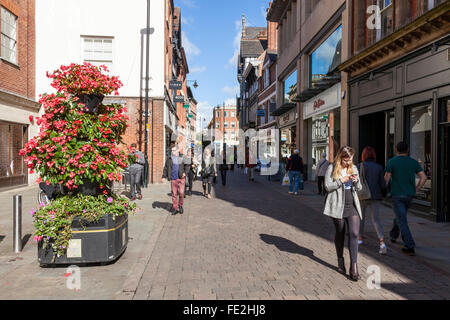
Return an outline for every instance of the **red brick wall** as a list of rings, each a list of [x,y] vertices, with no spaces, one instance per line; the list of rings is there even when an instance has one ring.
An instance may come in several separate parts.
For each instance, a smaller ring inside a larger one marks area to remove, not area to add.
[[[149,100],[149,104],[148,106],[150,117],[149,115],[148,121],[150,128],[148,135],[148,160],[150,168],[153,170],[153,182],[156,183],[162,182],[162,177],[164,166],[164,146],[165,142],[164,133],[164,101],[160,100]],[[130,119],[128,123],[129,125],[123,136],[124,143],[127,144],[122,146],[123,150],[127,149],[134,142],[138,144],[138,149],[144,153],[145,147],[145,119],[142,115],[142,112],[145,111],[145,105],[143,100],[141,108],[139,98],[125,98],[128,111],[128,115]],[[153,133],[154,137],[153,142],[153,166],[152,163],[152,104],[153,106]],[[150,172],[149,178],[151,181],[151,170]]]
[[[12,64],[4,60],[0,59],[0,88],[29,98],[34,99],[35,95],[35,10],[35,0],[0,0],[0,5],[11,12],[18,17],[17,40],[17,65]]]

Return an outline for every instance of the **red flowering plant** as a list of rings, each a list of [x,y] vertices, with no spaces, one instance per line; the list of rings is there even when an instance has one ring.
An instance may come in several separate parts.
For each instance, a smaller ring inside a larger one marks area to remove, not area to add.
[[[128,167],[132,157],[120,150],[118,145],[123,143],[121,136],[127,128],[127,109],[120,104],[100,105],[97,112],[93,114],[85,112],[84,104],[80,103],[76,95],[87,93],[109,94],[117,91],[122,84],[117,77],[110,77],[100,73],[101,68],[106,71],[106,67],[97,67],[86,63],[82,65],[63,66],[48,77],[53,79],[52,85],[59,91],[55,94],[43,94],[39,101],[45,112],[42,117],[35,119],[40,128],[39,135],[31,139],[20,152],[20,156],[25,156],[25,161],[31,173],[38,172],[40,176],[36,182],[64,186],[69,192],[46,207],[41,206],[39,210],[33,213],[36,229],[35,240],[52,244],[54,253],[58,255],[63,254],[71,237],[70,226],[75,216],[81,216],[93,222],[109,212],[107,208],[115,208],[112,213],[116,216],[135,212],[136,204],[131,205],[128,201],[113,194],[111,190],[112,182],[121,180],[121,169]],[[78,189],[85,183],[96,183],[102,194],[92,195],[77,194]],[[86,208],[99,208],[104,201],[108,202],[103,210],[89,210],[87,217]],[[114,200],[115,206],[111,207],[111,199]],[[70,211],[64,203],[70,204]],[[47,230],[52,230],[51,235]]]

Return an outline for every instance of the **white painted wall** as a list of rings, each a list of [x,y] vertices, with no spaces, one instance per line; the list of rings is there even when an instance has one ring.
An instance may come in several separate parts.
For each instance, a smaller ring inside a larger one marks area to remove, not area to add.
[[[114,37],[113,44],[113,66],[111,74],[119,76],[124,85],[119,91],[121,97],[138,97],[140,88],[141,40],[140,30],[146,28],[147,10],[147,1],[141,0],[126,1],[118,0],[36,0],[36,95],[54,91],[50,86],[50,80],[46,76],[46,72],[55,70],[63,64],[82,63],[82,43],[81,35]],[[150,96],[164,96],[164,0],[151,0],[151,27],[155,30],[150,39]]]

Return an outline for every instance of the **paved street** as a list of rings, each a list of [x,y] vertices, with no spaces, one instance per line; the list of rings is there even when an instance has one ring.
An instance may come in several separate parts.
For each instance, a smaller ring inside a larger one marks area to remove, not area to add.
[[[144,200],[137,202],[142,209],[134,216],[130,217],[129,228],[130,242],[124,255],[115,263],[105,266],[82,267],[81,291],[66,289],[65,268],[40,268],[37,263],[36,245],[30,238],[21,254],[12,254],[12,196],[19,191],[1,192],[0,200],[7,204],[0,211],[0,299],[388,299],[450,299],[449,251],[450,241],[449,225],[437,224],[414,216],[410,216],[410,224],[418,246],[416,257],[407,257],[400,252],[401,244],[388,244],[388,256],[378,255],[376,236],[372,226],[368,222],[366,243],[360,247],[359,263],[362,280],[356,283],[337,273],[333,239],[334,229],[330,220],[321,214],[322,198],[315,194],[315,185],[307,183],[305,191],[298,197],[287,195],[287,187],[281,187],[279,182],[269,182],[266,177],[257,176],[256,181],[250,184],[240,169],[230,172],[227,187],[222,187],[219,176],[212,200],[201,197],[201,182],[195,182],[195,195],[187,198],[184,215],[169,216],[168,211],[170,207],[169,185],[154,185],[144,191]],[[24,195],[24,235],[31,234],[33,230],[28,212],[36,203],[36,188],[26,188],[20,192]],[[369,291],[365,282],[369,276],[366,271],[371,264],[380,267],[382,289]],[[391,209],[387,208],[383,210],[385,229],[389,230],[392,214]],[[347,249],[345,255],[347,267],[349,260]]]

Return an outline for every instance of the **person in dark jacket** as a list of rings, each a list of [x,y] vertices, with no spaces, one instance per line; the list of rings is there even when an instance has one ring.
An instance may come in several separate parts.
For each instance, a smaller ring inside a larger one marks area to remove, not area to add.
[[[290,182],[289,189],[289,194],[293,194],[298,195],[298,191],[300,186],[301,176],[302,174],[303,176],[303,161],[301,157],[299,155],[299,150],[295,150],[293,155],[288,159],[286,170],[288,173]]]
[[[187,173],[187,183],[185,189],[185,196],[186,198],[186,194],[190,196],[192,195],[192,190],[194,178],[196,174],[198,165],[199,164],[195,162],[193,149],[189,149],[188,159],[189,163],[189,169]]]
[[[363,218],[360,225],[360,230],[358,238],[358,243],[363,245],[364,226],[367,214],[370,211],[372,223],[379,239],[379,254],[387,254],[387,248],[384,239],[384,232],[379,215],[380,207],[382,199],[382,191],[387,187],[384,178],[384,171],[382,166],[376,163],[376,153],[373,147],[368,146],[363,149],[361,158],[362,162],[357,166],[360,173],[364,169],[364,176],[370,191],[371,199],[360,200]]]
[[[223,158],[223,163],[219,165],[219,170],[221,174],[221,178],[222,184],[224,187],[226,184],[226,180],[228,168],[228,166],[226,162],[226,152],[222,152]]]
[[[136,156],[136,162],[130,165],[129,170],[130,175],[131,193],[131,199],[132,201],[136,200],[136,195],[139,200],[143,199],[142,198],[141,188],[142,180],[142,176],[145,163],[145,159],[143,153],[137,150],[137,143],[132,143],[130,147],[130,155]]]
[[[215,159],[211,154],[211,149],[208,147],[206,147],[204,156],[202,162],[202,167],[200,175],[201,175],[202,179],[203,191],[203,195],[209,199],[211,198],[211,186],[213,182],[214,177],[217,177],[216,163]]]
[[[185,187],[185,181],[186,175],[189,170],[189,163],[185,157],[181,153],[180,155],[179,149],[177,144],[173,144],[171,148],[171,155],[167,157],[164,168],[163,175],[163,179],[171,181],[172,199],[172,207],[171,211],[172,215],[176,215],[177,213],[184,214],[183,206]]]

